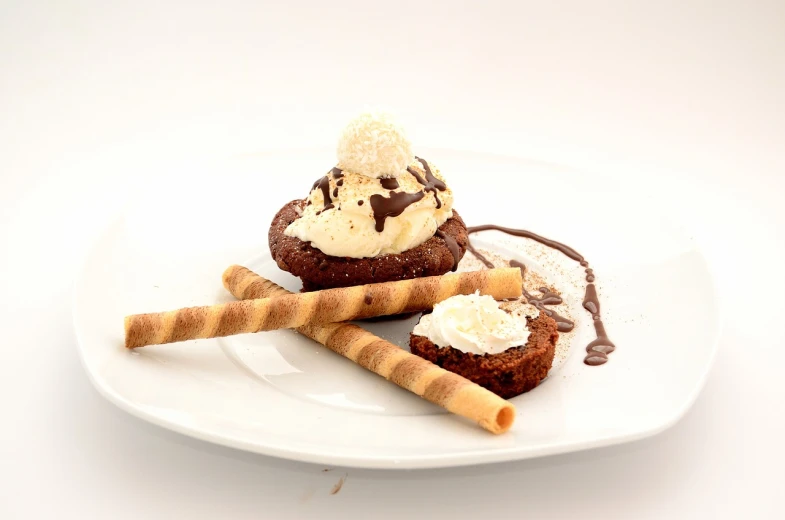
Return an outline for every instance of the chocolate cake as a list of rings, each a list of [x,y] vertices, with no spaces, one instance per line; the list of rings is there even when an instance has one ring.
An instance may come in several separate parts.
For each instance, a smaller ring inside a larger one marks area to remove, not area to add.
[[[289,225],[301,216],[306,200],[294,200],[285,205],[274,217],[269,232],[269,245],[272,257],[280,268],[302,279],[304,291],[308,291],[441,275],[453,270],[465,253],[468,245],[468,236],[466,226],[457,212],[440,226],[436,234],[418,246],[398,254],[390,254],[369,258],[355,258],[330,256],[296,237],[288,236],[284,232]]]
[[[552,365],[556,342],[559,336],[556,321],[541,312],[537,318],[526,317],[530,334],[525,345],[508,349],[501,353],[480,355],[471,353],[466,353],[451,347],[439,347],[426,337],[414,334],[409,335],[411,352],[445,369],[458,374],[504,398],[510,398],[533,389],[546,377]]]

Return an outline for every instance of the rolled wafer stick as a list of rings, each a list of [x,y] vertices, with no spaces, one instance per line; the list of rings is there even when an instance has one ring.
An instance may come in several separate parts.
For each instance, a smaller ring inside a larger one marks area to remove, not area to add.
[[[504,433],[512,426],[515,416],[515,407],[497,395],[458,375],[445,370],[418,356],[412,354],[358,326],[344,323],[315,324],[310,323],[296,329],[302,334],[320,343],[328,348],[413,393],[456,414],[474,421],[487,430],[496,434]],[[238,299],[270,298],[291,293],[242,266],[231,266],[223,275],[224,286]]]
[[[458,294],[470,294],[478,290],[497,299],[520,297],[522,290],[521,270],[516,267],[449,274],[445,275],[296,294],[287,292],[270,298],[264,298],[207,306],[186,308],[168,312],[133,315],[125,318],[125,347],[132,348],[195,339],[225,336],[286,328],[295,328],[311,323],[332,323],[379,316],[422,311],[451,296]]]

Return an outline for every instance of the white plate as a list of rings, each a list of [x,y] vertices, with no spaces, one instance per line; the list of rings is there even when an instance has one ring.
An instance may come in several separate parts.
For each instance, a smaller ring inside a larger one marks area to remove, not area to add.
[[[441,150],[422,150],[421,154],[441,167],[456,195],[456,208],[468,224],[494,223],[529,229],[579,249],[595,268],[605,324],[617,348],[606,365],[593,368],[582,363],[585,348],[593,333],[590,317],[581,309],[582,271],[576,264],[529,241],[491,232],[475,237],[480,245],[522,259],[564,294],[566,311],[576,320],[576,331],[562,339],[560,353],[548,378],[537,389],[513,399],[519,413],[512,431],[498,437],[445,412],[289,330],[144,348],[131,353],[122,347],[124,315],[232,300],[221,285],[221,273],[230,264],[243,263],[294,291],[298,281],[275,267],[267,250],[267,228],[275,212],[288,201],[305,195],[311,183],[333,165],[330,152],[285,152],[238,158],[161,173],[159,180],[136,194],[136,202],[105,231],[89,255],[75,287],[74,320],[80,353],[90,378],[101,393],[124,410],[153,423],[204,440],[264,454],[325,464],[382,468],[426,468],[512,460],[585,449],[633,440],[660,432],[680,418],[698,395],[714,355],[719,325],[714,290],[707,266],[690,237],[668,220],[644,194],[629,193],[603,179],[532,161]],[[411,320],[370,325],[377,334],[402,341],[412,325]]]

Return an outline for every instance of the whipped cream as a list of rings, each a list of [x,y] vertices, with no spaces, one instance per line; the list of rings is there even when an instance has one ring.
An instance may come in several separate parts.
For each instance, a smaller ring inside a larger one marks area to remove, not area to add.
[[[527,341],[530,333],[523,318],[517,318],[501,310],[498,303],[489,295],[480,296],[479,291],[470,295],[455,295],[435,305],[432,313],[423,316],[413,330],[413,334],[426,337],[438,347],[450,346],[463,352],[481,355],[501,353],[510,348],[524,345]]]
[[[338,166],[314,184],[301,216],[287,227],[285,234],[307,242],[327,255],[354,258],[366,258],[389,254],[398,254],[418,246],[433,236],[439,227],[452,216],[453,195],[438,170],[424,160],[415,157],[402,127],[386,112],[375,111],[362,114],[350,122],[342,133],[337,147]]]
[[[334,170],[315,184],[307,199],[309,204],[304,208],[302,216],[290,224],[285,231],[285,235],[297,237],[330,256],[365,258],[388,254],[398,254],[418,246],[433,236],[437,229],[452,216],[453,195],[449,186],[443,185],[444,191],[434,188],[429,190],[411,173],[405,169],[395,179],[378,179],[347,170]],[[411,194],[412,202],[404,206],[399,215],[394,210],[386,216],[377,209],[389,199],[404,193]],[[424,181],[428,178],[424,164],[418,159],[408,166]],[[438,169],[428,162],[432,177],[443,183],[443,179]],[[397,184],[398,188],[390,189],[390,183]]]

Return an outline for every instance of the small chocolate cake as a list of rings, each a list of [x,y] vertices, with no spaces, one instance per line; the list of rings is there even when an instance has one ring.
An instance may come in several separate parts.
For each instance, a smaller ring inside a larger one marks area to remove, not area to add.
[[[468,245],[468,236],[466,226],[457,212],[453,211],[453,216],[442,224],[437,234],[418,246],[398,254],[381,255],[373,258],[355,258],[330,256],[298,238],[285,235],[286,228],[301,215],[306,204],[306,200],[294,200],[283,207],[274,217],[269,232],[269,245],[272,257],[280,268],[302,279],[304,291],[351,286],[441,275],[453,270],[465,253]]]
[[[410,339],[411,352],[445,369],[460,375],[504,398],[510,398],[530,390],[537,386],[547,375],[552,365],[556,342],[559,336],[556,322],[541,312],[538,318],[527,317],[527,322],[530,333],[527,343],[523,346],[511,348],[501,353],[480,355],[464,352],[451,347],[438,347],[425,336],[411,334]]]

